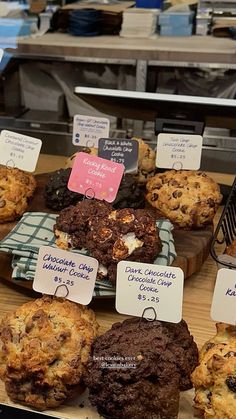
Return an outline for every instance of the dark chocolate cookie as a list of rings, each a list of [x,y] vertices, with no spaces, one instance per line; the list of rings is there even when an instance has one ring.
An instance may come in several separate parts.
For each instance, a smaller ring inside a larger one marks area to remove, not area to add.
[[[119,209],[130,208],[139,209],[145,207],[145,191],[144,187],[139,184],[132,174],[127,174],[123,177],[115,200],[112,204],[114,208]]]
[[[83,198],[83,195],[70,191],[67,186],[69,178],[71,173],[71,169],[70,168],[66,169],[61,169],[56,171],[51,174],[50,180],[45,189],[45,200],[47,207],[52,209],[56,211],[59,211],[71,205],[75,204]]]
[[[113,325],[111,329],[95,340],[85,378],[85,382],[89,389],[91,403],[97,406],[98,412],[106,417],[121,419],[150,419],[174,419],[178,417],[179,397],[179,391],[191,388],[190,375],[198,363],[198,349],[189,332],[187,325],[183,320],[177,324],[156,321],[152,322],[134,318]]]

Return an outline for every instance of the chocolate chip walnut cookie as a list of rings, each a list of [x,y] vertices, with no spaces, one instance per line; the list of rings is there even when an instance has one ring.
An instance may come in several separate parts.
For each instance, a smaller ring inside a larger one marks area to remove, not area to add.
[[[159,214],[171,220],[173,224],[181,228],[201,228],[211,223],[220,204],[222,198],[218,184],[206,174],[201,172],[182,170],[179,171],[172,170],[156,175],[147,182],[147,193],[146,198],[150,205],[157,210]]]
[[[26,210],[28,206],[28,201],[32,196],[36,188],[36,183],[35,179],[33,175],[16,168],[9,168],[5,166],[1,166],[0,169],[0,223],[8,222],[13,221],[21,217]]]
[[[52,298],[47,296],[25,304],[12,313],[7,315],[0,324],[0,378],[4,381],[7,394],[13,401],[28,405],[40,410],[55,407],[74,395],[84,390],[82,380],[89,357],[92,343],[97,334],[98,327],[93,311],[85,307],[60,298]]]
[[[204,415],[204,419],[235,419],[236,415],[236,326],[232,326],[220,323],[217,324],[217,334],[205,344],[200,352],[200,357],[199,364],[192,375],[193,384],[195,388],[195,407],[201,411]]]

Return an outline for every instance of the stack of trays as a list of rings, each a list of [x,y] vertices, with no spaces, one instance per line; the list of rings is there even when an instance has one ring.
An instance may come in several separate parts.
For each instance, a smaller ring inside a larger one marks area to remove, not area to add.
[[[192,35],[193,25],[193,13],[189,11],[190,12],[164,12],[160,14],[159,19],[160,31],[160,35],[165,36],[190,36]]]

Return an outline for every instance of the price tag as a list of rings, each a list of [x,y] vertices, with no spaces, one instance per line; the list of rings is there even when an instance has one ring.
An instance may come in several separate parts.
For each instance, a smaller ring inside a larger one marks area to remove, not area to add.
[[[89,304],[92,298],[98,267],[98,261],[91,257],[70,252],[48,246],[41,246],[39,250],[34,281],[33,282],[33,289],[38,292],[61,297],[65,297],[72,301],[85,305]]]
[[[183,271],[179,268],[141,263],[125,261],[120,261],[117,266],[116,301],[116,309],[119,313],[124,314],[141,317],[146,309],[153,308],[156,314],[156,319],[176,323],[181,322],[182,316],[183,284],[184,280]]]
[[[156,166],[160,168],[173,168],[177,170],[183,169],[192,170],[197,170],[200,168],[201,160],[202,148],[202,144],[203,138],[199,135],[163,134],[159,134],[157,138]]]
[[[235,270],[225,268],[221,268],[218,272],[215,285],[211,309],[211,317],[214,321],[218,321],[231,324],[236,326],[236,275]]]
[[[0,158],[0,164],[6,165],[11,167],[15,167],[30,172],[34,172],[38,159],[42,144],[41,140],[36,138],[27,136],[17,133],[11,131],[3,130],[0,136],[0,145],[1,149]]]
[[[125,172],[132,173],[137,172],[138,166],[138,155],[139,145],[138,141],[129,139],[123,139],[115,138],[117,139],[104,138],[100,138],[98,144],[98,156],[103,158],[109,160],[119,163],[124,164],[125,168]]]
[[[124,171],[124,165],[97,157],[98,156],[93,156],[83,152],[79,152],[76,156],[68,183],[68,188],[72,191],[79,193],[91,198],[95,198],[109,202],[113,202],[115,200],[119,187]]]
[[[73,137],[72,141],[74,145],[80,146],[93,147],[98,148],[98,142],[99,138],[104,137],[109,137],[110,122],[108,118],[94,117],[93,116],[75,115],[73,121]]]

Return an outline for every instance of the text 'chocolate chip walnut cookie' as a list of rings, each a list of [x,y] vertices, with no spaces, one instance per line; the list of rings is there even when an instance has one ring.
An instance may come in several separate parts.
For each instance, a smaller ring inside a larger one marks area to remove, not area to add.
[[[147,193],[146,198],[150,205],[154,207],[158,211],[159,215],[166,217],[175,225],[181,228],[200,228],[212,223],[213,219],[222,199],[219,186],[216,182],[204,173],[200,172],[183,170],[177,171],[172,170],[156,175],[147,182]]]
[[[16,168],[9,168],[1,165],[0,170],[0,223],[2,223],[16,220],[16,219],[20,218],[27,208],[29,199],[31,198],[34,192],[36,187],[36,183],[35,179],[33,175]]]
[[[217,334],[205,344],[200,352],[200,362],[192,375],[192,379],[195,390],[195,405],[204,415],[204,419],[236,419],[236,326],[232,326],[220,323],[217,323]]]
[[[40,410],[56,407],[68,399],[84,390],[83,379],[90,353],[92,343],[97,334],[98,326],[93,311],[64,299],[46,297],[25,304],[12,313],[7,315],[0,324],[0,378],[4,381],[7,394],[13,401],[28,405]]]
[[[116,275],[117,263],[122,260],[129,260],[149,263],[153,263],[159,253],[160,253],[162,246],[154,218],[145,210],[138,209],[138,210],[131,209],[113,210],[111,205],[105,202],[94,200],[85,200],[60,212],[54,228],[56,239],[56,245],[61,248],[67,250],[71,248],[84,248],[88,250],[90,255],[98,260],[99,264],[98,277],[102,278],[107,276],[114,283],[116,279]]]
[[[105,417],[117,419],[177,419],[179,407],[179,396],[180,390],[186,390],[192,387],[190,375],[198,362],[198,349],[188,330],[187,324],[183,321],[177,324],[157,321],[150,322],[143,319],[132,318],[115,324],[103,335],[98,337],[94,342],[92,352],[85,377],[85,381],[89,389],[91,403],[97,407],[99,413]]]
[[[156,156],[155,151],[146,143],[142,139],[137,137],[133,137],[132,140],[137,140],[139,144],[138,161],[138,173],[134,175],[139,183],[145,184],[150,177],[154,175],[156,168],[155,162]],[[65,168],[72,167],[77,153],[76,152],[66,160]],[[86,147],[79,151],[87,152],[92,155],[97,155],[98,150],[94,148],[88,148]]]

